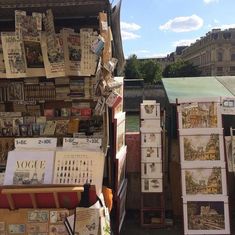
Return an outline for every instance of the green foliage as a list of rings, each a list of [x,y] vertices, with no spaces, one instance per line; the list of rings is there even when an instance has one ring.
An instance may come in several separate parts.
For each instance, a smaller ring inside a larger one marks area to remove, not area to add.
[[[156,62],[152,60],[147,60],[143,62],[142,62],[141,66],[141,70],[142,78],[144,79],[145,83],[149,83],[152,84],[156,83],[156,82],[161,80],[162,75],[161,66]]]
[[[142,78],[147,83],[153,84],[161,80],[162,74],[161,66],[156,62],[155,61],[150,59],[148,60],[138,60],[136,55],[131,55],[128,59],[126,63],[125,70],[125,77],[128,78],[133,78],[138,79]]]
[[[193,65],[192,63],[183,61],[184,60],[180,60],[176,62],[166,66],[163,72],[163,77],[195,77],[200,76],[201,73],[198,67]]]
[[[125,66],[125,77],[128,78],[134,78],[136,79],[141,78],[140,71],[139,72],[140,65],[139,67],[139,62],[136,55],[131,55],[128,59]]]

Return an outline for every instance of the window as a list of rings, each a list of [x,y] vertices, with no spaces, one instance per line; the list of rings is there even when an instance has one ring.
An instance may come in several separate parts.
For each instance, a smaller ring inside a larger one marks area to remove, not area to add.
[[[232,53],[231,56],[231,61],[235,61],[235,53]]]
[[[218,62],[219,61],[223,61],[223,53],[222,52],[218,52],[217,57]]]

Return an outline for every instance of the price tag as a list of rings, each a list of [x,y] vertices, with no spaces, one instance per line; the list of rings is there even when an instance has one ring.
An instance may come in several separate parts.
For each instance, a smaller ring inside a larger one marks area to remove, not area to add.
[[[82,138],[64,138],[63,141],[63,147],[66,148],[79,148],[79,149],[83,148],[93,150],[100,150],[102,145],[102,139],[100,138],[89,137],[86,137]]]
[[[16,138],[15,141],[15,148],[26,148],[30,149],[35,148],[56,148],[57,144],[57,138]]]

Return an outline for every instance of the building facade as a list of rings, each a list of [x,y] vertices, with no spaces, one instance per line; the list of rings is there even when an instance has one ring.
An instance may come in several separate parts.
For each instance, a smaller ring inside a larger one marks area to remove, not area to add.
[[[218,76],[235,75],[235,29],[222,30],[218,29],[214,29],[205,35],[207,36],[202,37],[192,44],[183,50],[181,54],[177,59],[182,59],[186,61],[192,62],[194,65],[198,66],[202,73],[201,76]]]

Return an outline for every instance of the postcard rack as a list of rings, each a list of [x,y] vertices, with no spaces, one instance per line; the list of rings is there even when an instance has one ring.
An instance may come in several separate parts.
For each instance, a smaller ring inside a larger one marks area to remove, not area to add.
[[[163,174],[163,145],[162,136],[160,108],[160,104],[153,100],[143,100],[143,102],[140,106],[141,116],[141,129],[140,127],[141,135],[141,201],[141,206],[140,210],[141,226],[143,227],[156,228],[160,228],[165,226],[165,208]]]
[[[70,209],[76,207],[80,201],[81,197],[81,193],[85,190],[83,186],[51,185],[45,185],[43,186],[21,186],[14,187],[12,186],[6,187],[6,186],[1,189],[0,200],[0,208],[7,208],[13,210],[20,208],[66,208]],[[91,186],[90,189],[95,192],[95,186]]]

